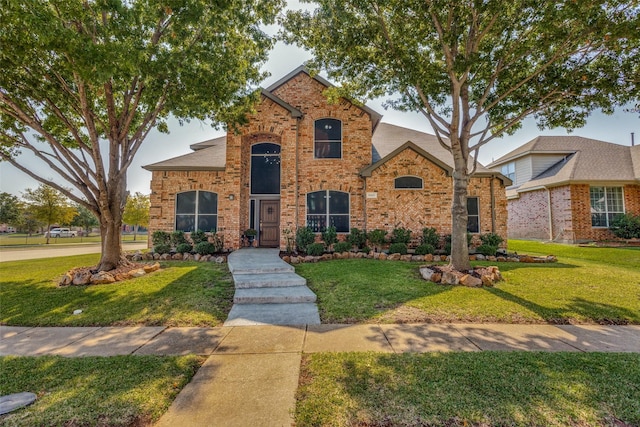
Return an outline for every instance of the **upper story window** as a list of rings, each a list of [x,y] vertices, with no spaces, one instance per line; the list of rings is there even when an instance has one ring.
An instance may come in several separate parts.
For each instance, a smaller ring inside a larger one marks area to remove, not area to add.
[[[280,157],[281,147],[273,143],[261,143],[251,146],[251,194],[280,194],[280,165],[281,161]]]
[[[177,231],[192,232],[199,230],[208,232],[217,230],[217,207],[218,197],[216,193],[205,191],[189,191],[176,194],[175,228]]]
[[[515,162],[511,162],[502,166],[501,171],[502,175],[506,176],[508,178],[513,181],[514,185],[515,183]]]
[[[315,232],[322,232],[329,226],[334,226],[337,232],[349,232],[349,193],[339,191],[323,190],[312,192],[307,194],[307,226]]]
[[[468,220],[467,231],[470,233],[480,233],[479,208],[479,197],[468,197],[467,202]]]
[[[394,185],[395,189],[423,189],[423,182],[422,178],[418,177],[410,176],[403,176],[394,179]]]
[[[610,227],[611,223],[619,216],[624,214],[624,210],[623,191],[622,187],[590,187],[590,198],[592,227]]]
[[[342,125],[341,120],[327,118],[315,120],[314,128],[314,158],[336,158],[338,159],[342,157]]]

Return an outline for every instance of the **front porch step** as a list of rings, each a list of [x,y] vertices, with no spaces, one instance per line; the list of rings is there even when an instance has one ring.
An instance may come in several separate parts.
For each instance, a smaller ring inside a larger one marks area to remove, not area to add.
[[[234,304],[240,304],[244,305],[253,304],[290,304],[313,303],[316,301],[316,295],[307,286],[290,286],[288,287],[272,287],[236,289],[234,297]]]
[[[306,286],[306,280],[296,274],[288,273],[267,273],[265,274],[254,275],[244,274],[234,274],[233,277],[236,289],[259,288],[278,288],[283,287]]]
[[[243,326],[266,325],[301,325],[305,324],[316,325],[320,324],[320,318],[316,304],[312,303],[300,303],[296,304],[234,304],[223,326]]]

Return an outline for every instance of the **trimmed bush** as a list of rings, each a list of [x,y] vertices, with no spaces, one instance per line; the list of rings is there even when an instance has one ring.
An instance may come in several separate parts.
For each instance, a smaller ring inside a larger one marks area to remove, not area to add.
[[[207,242],[208,240],[208,236],[206,232],[201,230],[196,230],[198,231],[192,232],[190,237],[194,245],[196,245],[202,242]]]
[[[307,252],[307,247],[312,244],[315,240],[315,234],[310,227],[299,227],[296,232],[296,245],[298,250],[303,252]]]
[[[367,246],[363,246],[365,247],[361,248],[361,252],[367,253],[367,255],[370,251],[371,253],[371,248]]]
[[[429,244],[424,243],[420,245],[415,249],[415,253],[416,255],[420,255],[433,254],[435,251],[435,247]]]
[[[158,244],[153,247],[153,251],[156,253],[161,254],[169,253],[171,250],[171,246],[168,244]]]
[[[503,242],[503,238],[498,235],[494,233],[488,233],[480,235],[480,239],[482,242],[482,246],[492,246],[497,247]]]
[[[376,229],[367,233],[367,238],[371,245],[378,247],[382,245],[386,242],[386,231],[381,229]]]
[[[177,248],[180,244],[187,243],[188,243],[187,239],[185,235],[184,231],[175,231],[171,233],[171,245]]]
[[[334,226],[329,226],[321,233],[322,239],[327,247],[332,247],[330,246],[338,242],[336,229]]]
[[[366,243],[367,237],[365,232],[357,228],[352,228],[350,233],[347,237],[347,241],[353,246],[359,249],[363,247]]]
[[[394,243],[400,243],[409,244],[409,243],[411,239],[411,230],[408,229],[403,227],[398,227],[400,228],[395,228],[392,232],[391,242]]]
[[[189,253],[193,250],[193,246],[191,244],[187,243],[181,243],[176,246],[176,252],[179,253]]]
[[[440,241],[440,237],[435,228],[424,228],[422,231],[422,243],[425,244],[430,245],[434,248],[438,247]]]
[[[493,246],[484,244],[482,245],[481,245],[476,248],[476,252],[486,256],[495,256],[498,248],[497,246]]]
[[[407,254],[408,248],[407,250],[407,245],[404,243],[393,243],[390,245],[389,252],[391,254],[398,253],[403,255]]]
[[[337,252],[347,252],[351,250],[352,246],[352,244],[348,242],[339,242],[334,245],[334,251]]]
[[[307,250],[306,251],[307,255],[314,256],[319,256],[323,254],[325,250],[324,244],[320,243],[311,243],[311,244],[307,246]]]
[[[153,246],[165,245],[169,246],[171,241],[171,237],[169,233],[165,231],[155,231],[152,235],[152,242]]]
[[[610,228],[614,235],[617,237],[624,239],[640,238],[640,215],[627,214],[623,214],[616,218],[611,224]]]
[[[197,253],[201,255],[210,255],[216,253],[216,246],[212,243],[207,241],[203,241],[196,244],[194,249],[196,253]]]

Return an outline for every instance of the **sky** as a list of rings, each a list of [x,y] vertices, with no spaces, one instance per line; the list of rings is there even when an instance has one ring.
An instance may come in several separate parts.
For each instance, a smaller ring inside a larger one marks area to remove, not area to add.
[[[558,128],[540,131],[532,119],[525,120],[521,129],[511,136],[495,139],[480,149],[479,162],[485,165],[540,135],[575,135],[625,145],[631,145],[631,132],[635,133],[636,144],[640,144],[640,112],[625,112],[622,108],[610,116],[595,111],[589,118],[586,126],[568,133],[566,129]],[[131,193],[139,192],[145,194],[150,194],[151,172],[144,170],[142,166],[161,161],[191,152],[189,145],[202,141],[224,135],[224,130],[217,130],[206,123],[195,121],[181,126],[174,120],[169,120],[169,135],[152,131],[137,154],[128,172],[128,188]],[[271,75],[260,85],[266,88],[311,58],[311,54],[298,47],[288,45],[278,42],[270,54],[267,62],[262,68]],[[384,116],[381,121],[429,133],[434,133],[424,117],[417,113],[398,112],[391,109],[385,110],[382,105],[385,99],[379,99],[365,103],[370,107]],[[3,161],[0,165],[0,192],[7,192],[19,196],[28,188],[36,188],[40,183]],[[48,174],[44,170],[40,175],[66,186],[61,180],[57,181],[53,172]],[[274,32],[273,26],[266,31]]]

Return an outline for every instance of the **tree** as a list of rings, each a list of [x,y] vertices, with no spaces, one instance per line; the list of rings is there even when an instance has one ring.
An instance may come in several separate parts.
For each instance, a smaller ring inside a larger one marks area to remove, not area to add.
[[[319,0],[314,12],[290,11],[283,21],[286,32],[282,35],[286,41],[300,44],[316,56],[308,65],[314,70],[324,70],[342,86],[329,90],[329,97],[348,96],[362,99],[391,95],[388,105],[401,109],[421,112],[432,127],[439,142],[451,153],[454,165],[452,215],[452,267],[461,270],[470,268],[466,236],[467,218],[466,201],[469,181],[475,171],[478,149],[495,138],[518,129],[524,117],[534,116],[541,127],[565,126],[571,129],[583,125],[590,112],[598,108],[610,113],[615,105],[638,95],[638,81],[627,77],[637,65],[632,60],[638,53],[638,0],[561,1],[513,0],[506,1],[452,0]]]
[[[73,219],[71,223],[72,225],[81,227],[85,232],[87,236],[90,234],[92,228],[96,227],[100,224],[94,213],[84,207],[84,206],[77,204],[76,207],[76,214]]]
[[[137,192],[132,196],[128,196],[124,211],[123,220],[125,223],[134,226],[134,240],[136,240],[139,226],[147,227],[149,223],[149,218],[150,200],[149,196]]]
[[[49,232],[52,224],[69,224],[72,220],[77,211],[70,205],[67,197],[59,191],[51,187],[41,184],[36,190],[26,189],[22,197],[27,201],[29,211],[33,212],[33,217],[46,225],[47,232],[46,237],[46,244],[49,244]]]
[[[99,217],[103,252],[96,270],[110,270],[122,263],[120,234],[127,187],[127,170],[151,129],[167,132],[167,119],[171,115],[182,122],[194,119],[233,124],[240,119],[257,98],[258,92],[252,89],[265,75],[258,70],[273,42],[258,26],[272,22],[282,5],[282,0],[246,0],[215,2],[199,0],[166,1],[156,0],[7,0],[0,9],[0,47],[0,158],[42,183],[55,188]],[[27,167],[19,151],[31,152],[45,167]],[[48,177],[54,173],[73,187],[68,190],[56,180]]]
[[[6,192],[2,192],[0,195],[0,223],[12,225],[16,225],[19,219],[20,215],[20,203],[19,199],[15,196]]]

